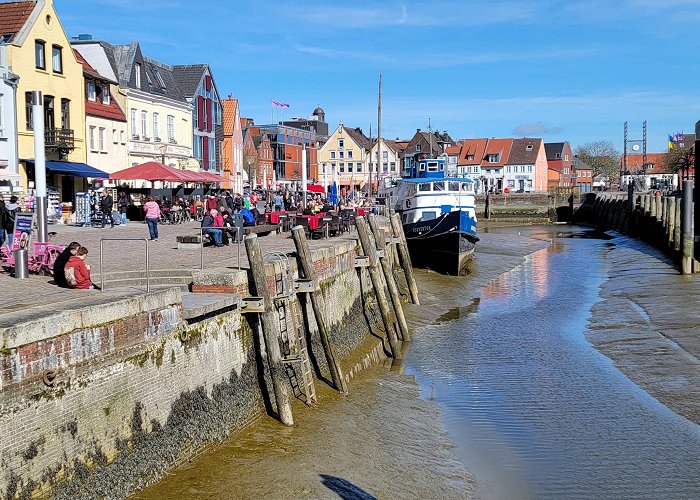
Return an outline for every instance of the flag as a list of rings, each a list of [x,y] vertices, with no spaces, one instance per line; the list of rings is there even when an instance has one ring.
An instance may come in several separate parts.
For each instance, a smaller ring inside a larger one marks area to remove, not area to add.
[[[669,151],[674,148],[675,144],[674,146],[673,136],[669,134],[668,139],[668,147]]]
[[[281,108],[289,108],[289,104],[284,103],[272,100],[272,106],[278,107]]]

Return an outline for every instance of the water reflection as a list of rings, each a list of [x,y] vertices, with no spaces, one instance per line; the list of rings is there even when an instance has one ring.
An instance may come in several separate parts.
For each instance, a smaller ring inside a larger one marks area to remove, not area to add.
[[[591,305],[597,300],[598,288],[607,275],[606,254],[610,249],[604,240],[587,238],[566,238],[547,233],[537,235],[557,243],[530,256],[522,265],[491,282],[483,292],[478,306],[470,315],[455,314],[453,321],[428,327],[415,337],[405,361],[407,373],[415,374],[425,397],[431,396],[442,407],[443,415],[459,457],[477,477],[478,495],[489,498],[697,498],[700,490],[699,428],[661,405],[629,380],[585,341],[583,334]]]

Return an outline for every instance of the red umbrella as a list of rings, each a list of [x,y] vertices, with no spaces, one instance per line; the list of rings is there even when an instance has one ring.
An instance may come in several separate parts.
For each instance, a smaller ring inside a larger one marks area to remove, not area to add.
[[[309,184],[308,186],[307,184],[307,191],[309,191],[322,194],[326,192],[325,191],[322,185]]]
[[[148,162],[138,165],[110,174],[110,179],[127,180],[166,181],[177,182],[194,182],[189,179],[185,171],[173,168],[157,162]]]

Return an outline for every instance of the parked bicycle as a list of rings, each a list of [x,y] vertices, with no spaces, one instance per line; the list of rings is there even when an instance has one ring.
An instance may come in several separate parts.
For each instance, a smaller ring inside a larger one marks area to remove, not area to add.
[[[57,257],[65,249],[65,245],[58,245],[50,243],[51,238],[58,233],[49,231],[48,236],[49,242],[32,242],[32,252],[29,256],[28,261],[29,272],[40,275],[47,276],[53,276],[53,267]],[[6,245],[0,248],[0,266],[8,270],[15,267],[14,255]]]

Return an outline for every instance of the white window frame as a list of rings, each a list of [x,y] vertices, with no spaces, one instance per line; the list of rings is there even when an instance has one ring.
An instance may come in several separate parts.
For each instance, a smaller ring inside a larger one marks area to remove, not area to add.
[[[106,105],[109,105],[111,101],[110,92],[110,88],[108,84],[106,87],[103,87],[102,98],[102,103]]]
[[[142,139],[148,137],[147,132],[147,112],[143,110],[141,112],[141,131]]]
[[[167,118],[167,125],[168,139],[171,143],[175,141],[175,117],[172,115],[168,115]]]
[[[103,127],[99,127],[98,132],[98,141],[99,151],[104,152],[106,152],[105,135],[105,128]]]
[[[89,129],[89,146],[91,151],[96,151],[95,144],[95,126],[90,126]]]
[[[135,67],[135,79],[136,87],[141,88],[141,64],[136,62]]]
[[[56,45],[52,45],[52,68],[53,72],[59,74],[63,74],[62,48],[61,46]]]
[[[137,110],[133,107],[130,111],[130,117],[132,137],[138,136],[137,129],[136,121],[137,117],[136,116]]]
[[[90,81],[87,84],[87,97],[89,101],[94,102],[96,101],[96,87],[94,82]]]
[[[159,129],[159,113],[155,112],[152,115],[153,136],[154,140],[158,138],[160,138]]]

